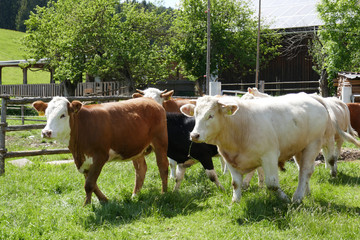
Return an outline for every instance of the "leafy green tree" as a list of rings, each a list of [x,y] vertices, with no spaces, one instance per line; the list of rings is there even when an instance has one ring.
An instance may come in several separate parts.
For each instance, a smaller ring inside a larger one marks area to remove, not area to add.
[[[231,72],[233,76],[241,77],[249,73],[254,69],[256,64],[257,18],[253,11],[250,7],[248,2],[244,1],[228,0],[211,0],[211,74],[217,73],[221,81],[224,80],[226,72]],[[182,69],[183,73],[189,78],[193,80],[203,81],[206,70],[207,28],[207,0],[182,0],[180,10],[176,12],[176,17],[172,31],[173,35],[171,47],[171,51],[174,61],[179,63],[178,68]],[[277,50],[280,36],[275,34],[266,34],[262,36],[261,45],[262,57],[261,62],[263,65],[273,56]],[[271,32],[263,26],[263,33],[269,33]]]
[[[166,11],[161,13],[146,10],[136,3],[125,3],[119,6],[118,1],[112,0],[60,0],[48,2],[47,7],[38,7],[26,22],[28,34],[24,40],[24,45],[27,52],[27,57],[36,59],[45,58],[49,59],[49,69],[54,69],[55,73],[54,78],[66,84],[69,94],[73,94],[77,83],[83,81],[85,72],[93,77],[98,76],[103,80],[114,81],[127,81],[132,90],[136,85],[154,81],[166,75],[165,58],[164,54],[161,50],[167,41],[166,30],[171,22],[171,16]]]
[[[317,9],[319,15],[324,24],[320,27],[316,37],[312,44],[311,51],[315,64],[315,70],[325,78],[327,77],[330,85],[332,85],[332,81],[336,76],[337,72],[342,71],[360,71],[360,43],[359,39],[360,35],[360,5],[358,0],[323,0],[318,4]]]

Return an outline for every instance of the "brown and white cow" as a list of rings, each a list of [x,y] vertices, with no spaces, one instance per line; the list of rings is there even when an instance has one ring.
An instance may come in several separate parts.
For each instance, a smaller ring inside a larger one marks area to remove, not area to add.
[[[196,121],[195,126],[191,134],[191,140],[199,142],[204,142],[217,145],[220,153],[227,163],[233,179],[233,201],[239,201],[241,197],[241,187],[244,174],[249,173],[262,165],[265,175],[265,182],[268,188],[276,192],[283,200],[288,200],[287,195],[280,189],[278,175],[278,167],[294,155],[299,167],[299,181],[297,189],[292,198],[293,202],[301,202],[305,194],[310,193],[309,181],[314,169],[314,162],[323,144],[324,140],[329,138],[327,129],[334,121],[323,104],[306,94],[290,94],[280,97],[255,99],[251,101],[244,101],[236,97],[228,97],[218,98],[206,96],[198,99],[196,105],[190,104],[181,107],[181,111],[188,116],[195,116]],[[341,131],[340,127],[335,130]]]
[[[91,196],[93,191],[100,201],[107,201],[106,197],[100,190],[96,182],[105,163],[114,160],[123,161],[128,160],[132,160],[136,173],[135,186],[133,192],[133,196],[139,192],[143,184],[147,168],[144,156],[153,148],[155,152],[157,163],[162,181],[162,192],[167,191],[168,168],[167,151],[168,141],[167,136],[166,113],[162,106],[157,103],[152,99],[146,98],[133,99],[125,101],[84,106],[80,101],[69,102],[65,97],[54,97],[48,104],[41,101],[37,101],[33,103],[34,108],[40,112],[45,112],[47,119],[47,123],[45,127],[42,131],[42,136],[48,138],[56,138],[67,144],[73,156],[77,168],[85,177],[86,204],[91,203]]]
[[[179,98],[175,98],[175,99],[171,98],[174,92],[174,90],[167,91],[167,90],[162,91],[156,88],[148,88],[144,90],[135,89],[139,92],[133,94],[132,97],[134,98],[143,97],[147,97],[152,98],[157,102],[162,105],[165,108],[166,112],[176,112],[181,113],[180,111],[180,107],[186,104],[190,103],[190,99]]]

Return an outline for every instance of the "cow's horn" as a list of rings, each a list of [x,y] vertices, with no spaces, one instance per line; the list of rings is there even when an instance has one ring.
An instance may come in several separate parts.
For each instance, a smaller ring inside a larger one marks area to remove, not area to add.
[[[160,93],[163,94],[167,92],[167,89],[165,89],[165,90]]]
[[[135,90],[144,95],[145,94],[142,90],[138,89]]]

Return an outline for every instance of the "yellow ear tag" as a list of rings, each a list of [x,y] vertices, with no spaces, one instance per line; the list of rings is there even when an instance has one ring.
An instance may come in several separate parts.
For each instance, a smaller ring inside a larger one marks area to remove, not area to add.
[[[228,110],[227,114],[230,115],[232,115],[232,113],[231,109],[228,109]]]
[[[38,114],[40,116],[44,116],[45,114],[45,112],[43,111],[39,111]]]

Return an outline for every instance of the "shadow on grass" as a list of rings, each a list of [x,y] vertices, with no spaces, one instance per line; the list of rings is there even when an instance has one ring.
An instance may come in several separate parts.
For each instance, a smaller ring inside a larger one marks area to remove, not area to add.
[[[133,200],[129,194],[124,199],[118,200],[109,200],[109,202],[104,204],[93,204],[92,207],[95,214],[88,216],[87,223],[90,225],[101,225],[105,222],[109,224],[120,225],[127,224],[140,219],[150,217],[171,218],[180,215],[187,215],[198,211],[202,211],[204,207],[199,205],[208,198],[211,193],[204,193],[204,189],[200,189],[190,192],[168,192],[164,194],[161,194],[156,190],[148,192],[142,192]]]
[[[341,172],[338,172],[337,177],[333,178],[329,178],[329,183],[336,185],[349,185],[351,186],[360,185],[360,177],[358,177],[350,176]]]
[[[251,224],[255,222],[260,222],[266,220],[270,221],[276,224],[279,229],[286,229],[288,226],[287,214],[289,209],[293,206],[285,202],[273,194],[267,192],[265,195],[250,199],[246,199],[244,204],[243,213],[241,217],[236,219],[236,222],[240,225]]]

